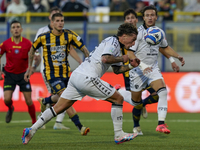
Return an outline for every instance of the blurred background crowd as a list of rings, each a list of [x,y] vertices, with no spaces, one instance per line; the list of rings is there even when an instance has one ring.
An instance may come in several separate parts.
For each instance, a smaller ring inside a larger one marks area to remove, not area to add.
[[[163,19],[166,20],[172,20],[173,18],[173,14],[175,10],[180,11],[185,11],[189,12],[193,11],[200,12],[200,0],[0,0],[0,13],[7,13],[18,14],[23,13],[28,11],[33,12],[49,12],[50,8],[57,6],[64,12],[81,12],[83,13],[83,17],[66,17],[65,19],[69,21],[79,21],[86,20],[92,22],[94,22],[94,16],[88,16],[87,17],[86,12],[96,12],[100,9],[104,12],[122,12],[128,8],[134,8],[136,12],[140,12],[143,7],[151,4],[155,5],[160,12],[164,12]],[[124,19],[123,18],[115,16],[111,16],[109,20],[110,21],[121,21]],[[45,19],[47,18],[37,17],[32,17],[30,22],[40,21]],[[4,17],[0,17],[0,22],[4,22],[6,18]],[[199,21],[200,19],[199,17],[193,16],[195,19],[195,21]]]

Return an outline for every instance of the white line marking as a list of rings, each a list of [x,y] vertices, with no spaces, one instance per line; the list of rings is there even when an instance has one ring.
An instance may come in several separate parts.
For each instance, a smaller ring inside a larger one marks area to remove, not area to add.
[[[176,120],[166,120],[166,122],[174,122],[187,123],[196,122],[200,122],[200,120],[187,120],[189,119],[185,120],[181,120],[180,119]],[[102,119],[104,120],[100,119],[96,119],[86,120],[81,119],[82,122],[112,122],[112,120],[110,119]],[[11,121],[11,123],[27,123],[32,121],[30,120],[14,120],[16,121]],[[146,120],[142,119],[142,120],[139,121],[141,122],[157,122],[157,120]],[[133,122],[133,120],[129,119],[124,119],[123,122]],[[67,119],[63,120],[63,122],[71,122],[71,121],[70,119]],[[5,123],[4,121],[0,121],[0,123]],[[53,121],[55,121],[55,119],[50,120]]]

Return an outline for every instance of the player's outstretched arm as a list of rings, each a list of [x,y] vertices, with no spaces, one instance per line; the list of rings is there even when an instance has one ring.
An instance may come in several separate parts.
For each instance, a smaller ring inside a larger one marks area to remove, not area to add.
[[[176,72],[179,72],[180,70],[179,66],[178,66],[173,58],[174,57],[169,56],[162,48],[159,48],[159,51],[167,58],[168,58],[171,63],[171,65],[172,69]]]
[[[80,64],[82,63],[82,61],[80,57],[79,57],[77,53],[73,47],[73,46],[70,45],[70,50],[69,54]]]
[[[165,48],[162,48],[160,49],[164,49],[165,52],[169,55],[176,58],[181,62],[181,66],[182,66],[186,63],[185,62],[184,58],[177,53],[169,46]]]

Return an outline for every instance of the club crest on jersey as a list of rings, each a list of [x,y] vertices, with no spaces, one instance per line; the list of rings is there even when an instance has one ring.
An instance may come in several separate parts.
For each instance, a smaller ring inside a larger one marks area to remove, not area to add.
[[[16,54],[20,53],[19,52],[18,48],[17,50],[16,48],[14,52],[16,53],[14,54]]]
[[[66,39],[63,43],[64,44],[66,45],[67,43]]]
[[[61,85],[59,83],[57,86],[56,84],[56,89],[59,89],[57,90],[61,89]]]

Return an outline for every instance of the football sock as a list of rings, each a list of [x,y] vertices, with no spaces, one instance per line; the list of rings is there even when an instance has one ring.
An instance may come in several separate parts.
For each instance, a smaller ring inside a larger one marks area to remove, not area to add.
[[[62,112],[62,113],[57,115],[56,120],[57,123],[62,123],[63,120],[65,116],[66,111]]]
[[[149,95],[148,97],[142,100],[143,104],[143,106],[146,106],[148,104],[157,103],[158,101],[158,97],[159,99],[158,95]]]
[[[164,124],[164,121],[158,121],[158,125]]]
[[[38,130],[40,128],[54,117],[57,115],[54,110],[53,107],[49,107],[51,108],[46,109],[42,114],[38,120],[37,119],[36,123],[34,123],[31,127],[34,131]]]
[[[113,121],[114,131],[115,137],[119,137],[123,131],[122,130],[123,117],[122,110],[123,105],[116,104],[112,104],[111,113],[111,117]]]
[[[42,101],[42,102],[44,105],[49,104],[55,103],[51,100],[51,96],[47,97],[45,97]]]
[[[76,113],[74,116],[70,117],[69,117],[75,125],[75,127],[76,125],[79,130],[80,131],[83,125],[80,123],[79,117]]]
[[[143,109],[143,104],[141,100],[140,103],[140,104],[134,107],[132,111],[133,123],[134,121],[134,127],[136,127],[141,126],[139,124],[141,113],[142,107]]]
[[[36,121],[36,116],[35,105],[33,104],[29,106],[28,107],[28,111],[30,116],[32,120],[32,124],[34,124]]]
[[[161,88],[157,91],[157,93],[159,97],[158,105],[157,107],[158,117],[158,121],[165,121],[165,120],[167,113],[167,91],[165,87]]]
[[[5,100],[4,102],[6,106],[7,106],[9,110],[12,110],[13,108],[13,104],[12,106],[13,102],[12,99],[9,103],[5,103]]]

